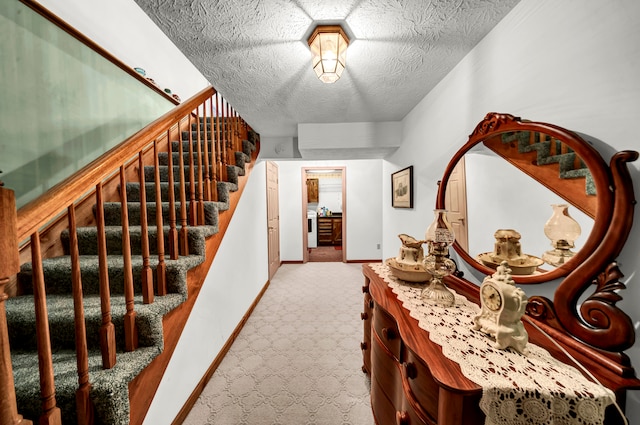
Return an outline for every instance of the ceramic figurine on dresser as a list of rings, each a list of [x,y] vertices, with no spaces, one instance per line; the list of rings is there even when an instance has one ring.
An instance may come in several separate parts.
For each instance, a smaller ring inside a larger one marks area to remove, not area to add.
[[[545,262],[537,257],[522,253],[521,234],[513,229],[498,229],[494,234],[495,241],[493,252],[483,253],[478,256],[478,260],[483,264],[496,270],[503,260],[507,262],[512,274],[517,275],[526,275],[535,273],[537,268]]]
[[[522,288],[516,287],[507,261],[503,261],[498,267],[494,274],[486,277],[480,287],[481,313],[473,319],[473,329],[483,332],[491,336],[495,340],[493,347],[500,349],[511,347],[523,354],[527,353],[528,334],[520,318],[524,315],[528,299]]]
[[[407,234],[399,234],[398,236],[402,243],[398,253],[397,257],[387,259],[385,263],[389,268],[392,275],[401,280],[418,283],[426,281],[431,278],[431,274],[426,271],[423,266],[424,251],[422,245],[426,242],[423,240],[419,240]]]
[[[418,240],[411,236],[406,234],[399,234],[398,236],[402,243],[398,256],[396,259],[397,263],[403,264],[414,265],[421,264],[424,256],[424,252],[422,245],[426,242],[423,240]]]

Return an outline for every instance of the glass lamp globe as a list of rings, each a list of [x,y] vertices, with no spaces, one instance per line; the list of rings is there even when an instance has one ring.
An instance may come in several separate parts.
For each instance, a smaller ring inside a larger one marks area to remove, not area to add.
[[[434,220],[428,228],[425,234],[425,239],[428,246],[428,256],[424,257],[423,266],[432,276],[428,285],[421,293],[422,298],[431,300],[441,305],[448,306],[452,306],[455,301],[454,295],[446,286],[443,281],[444,277],[451,274],[455,271],[455,264],[451,259],[447,258],[449,252],[448,249],[453,243],[455,239],[455,235],[446,215],[446,210],[442,209],[434,209]]]
[[[551,244],[554,249],[543,253],[543,260],[551,265],[558,266],[565,263],[564,262],[575,254],[570,249],[575,247],[575,240],[581,235],[581,229],[579,224],[569,215],[568,208],[568,204],[552,204],[553,213],[544,226],[544,234],[551,240]]]

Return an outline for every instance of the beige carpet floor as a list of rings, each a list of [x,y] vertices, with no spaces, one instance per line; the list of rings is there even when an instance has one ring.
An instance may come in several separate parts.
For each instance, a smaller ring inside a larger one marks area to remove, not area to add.
[[[363,306],[362,286],[364,281],[360,264],[319,262],[302,264],[285,264],[278,270],[266,292],[184,422],[188,425],[370,425],[374,423],[370,406],[368,377],[361,371],[362,359],[360,348],[363,332],[360,316]]]

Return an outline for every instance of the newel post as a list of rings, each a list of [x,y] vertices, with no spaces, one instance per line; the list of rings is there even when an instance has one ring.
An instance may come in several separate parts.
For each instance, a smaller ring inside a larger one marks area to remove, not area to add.
[[[0,393],[4,395],[0,399],[0,425],[25,425],[33,423],[18,415],[9,343],[5,302],[8,296],[5,292],[5,287],[11,277],[19,272],[19,259],[17,235],[17,217],[13,190],[6,189],[0,180]]]

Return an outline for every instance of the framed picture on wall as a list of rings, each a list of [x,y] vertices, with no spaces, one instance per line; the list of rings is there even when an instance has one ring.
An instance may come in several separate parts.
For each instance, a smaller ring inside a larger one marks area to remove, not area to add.
[[[392,202],[392,207],[397,208],[413,208],[413,165],[391,174]]]

